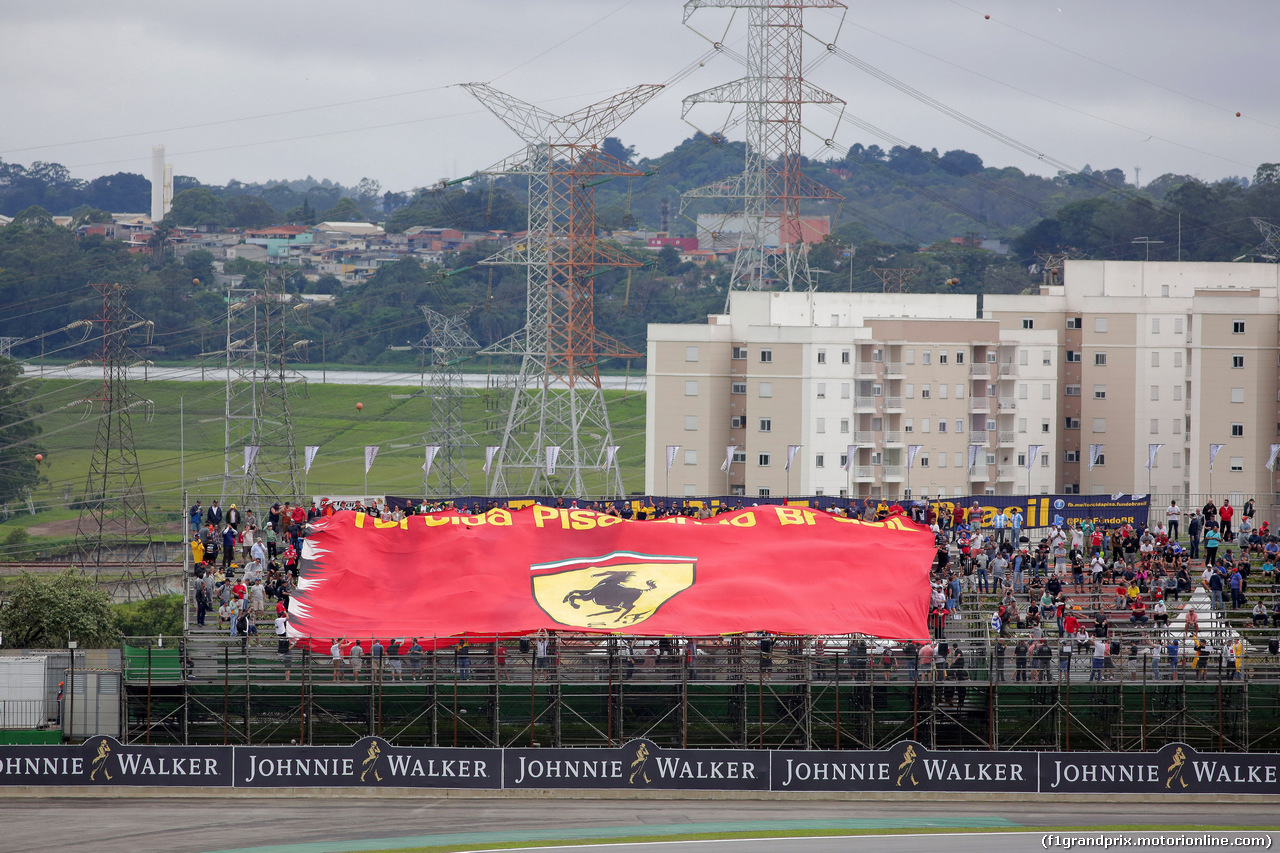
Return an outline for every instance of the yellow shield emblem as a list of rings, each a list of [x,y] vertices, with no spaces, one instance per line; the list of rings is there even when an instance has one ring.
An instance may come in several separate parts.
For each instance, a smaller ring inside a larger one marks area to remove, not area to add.
[[[694,584],[696,573],[696,557],[654,555],[620,551],[597,557],[568,560],[532,565],[532,594],[537,604],[550,618],[563,625],[581,628],[622,630],[648,619],[668,601]]]

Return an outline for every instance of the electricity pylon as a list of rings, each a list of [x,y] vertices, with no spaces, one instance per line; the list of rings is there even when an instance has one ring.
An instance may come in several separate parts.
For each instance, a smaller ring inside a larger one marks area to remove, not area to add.
[[[429,471],[424,471],[423,495],[431,496],[433,482],[436,496],[451,497],[469,494],[470,482],[463,448],[477,445],[463,425],[461,411],[464,399],[476,396],[464,387],[461,365],[480,347],[467,330],[462,315],[448,316],[424,306],[423,311],[429,330],[421,345],[426,357],[424,391],[429,401],[428,430],[423,444],[439,446],[439,450]]]

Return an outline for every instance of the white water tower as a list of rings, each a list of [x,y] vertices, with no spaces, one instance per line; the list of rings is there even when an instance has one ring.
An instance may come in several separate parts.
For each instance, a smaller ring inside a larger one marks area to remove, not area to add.
[[[152,150],[151,199],[151,218],[154,223],[158,223],[171,210],[173,194],[173,177],[172,166],[165,163],[165,147],[161,145],[155,145]]]

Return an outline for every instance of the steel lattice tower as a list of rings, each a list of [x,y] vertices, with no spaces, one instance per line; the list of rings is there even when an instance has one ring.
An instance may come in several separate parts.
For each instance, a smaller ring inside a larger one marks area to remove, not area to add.
[[[132,432],[131,412],[141,408],[149,417],[153,409],[152,401],[133,395],[128,388],[128,371],[133,358],[128,339],[137,332],[144,332],[149,336],[153,325],[127,308],[127,287],[119,284],[93,284],[102,296],[102,309],[91,321],[100,331],[102,343],[99,358],[103,366],[103,383],[97,395],[83,400],[98,411],[97,433],[76,531],[75,550],[84,564],[93,566],[96,578],[103,562],[124,562],[128,581],[152,581],[157,560]]]
[[[453,497],[470,493],[470,482],[463,448],[477,445],[461,422],[462,399],[476,396],[464,387],[461,365],[480,347],[468,331],[461,315],[447,316],[424,306],[422,310],[430,330],[422,345],[427,358],[424,391],[430,401],[428,418],[429,428],[423,444],[438,445],[440,449],[429,472],[424,471],[423,495],[432,495],[431,484],[435,484],[437,496]]]
[[[523,175],[529,179],[528,236],[483,262],[527,266],[527,322],[523,330],[485,350],[489,354],[519,355],[522,360],[502,441],[490,475],[490,494],[622,495],[622,480],[615,460],[611,460],[613,438],[598,371],[600,359],[639,355],[595,329],[593,278],[606,270],[642,265],[596,238],[594,185],[614,177],[637,177],[644,173],[604,153],[599,147],[605,137],[661,90],[661,85],[641,85],[561,118],[482,84],[466,84],[466,88],[525,142],[525,150],[484,171],[491,175]],[[561,447],[553,475],[548,474],[548,448]]]
[[[688,0],[684,7],[685,24],[693,13],[702,8],[746,9],[749,19],[745,77],[684,98],[683,116],[700,103],[738,104],[745,107],[746,153],[742,175],[683,194],[681,212],[692,202],[701,199],[741,199],[742,210],[726,215],[719,231],[737,230],[740,234],[728,291],[765,289],[775,279],[788,291],[799,288],[812,291],[815,281],[808,264],[807,244],[800,209],[803,201],[841,201],[843,197],[801,173],[802,104],[844,105],[845,101],[805,81],[803,60],[804,16],[805,8],[846,9],[838,0]]]
[[[298,501],[301,481],[288,400],[291,386],[303,381],[286,367],[291,346],[288,321],[293,313],[292,296],[284,289],[282,276],[271,274],[261,289],[229,288],[227,292],[226,347],[219,355],[226,358],[225,438],[222,498],[225,505],[238,501],[242,508],[253,509],[259,524],[265,524],[265,508],[277,501]],[[245,447],[257,447],[257,451],[246,454]]]

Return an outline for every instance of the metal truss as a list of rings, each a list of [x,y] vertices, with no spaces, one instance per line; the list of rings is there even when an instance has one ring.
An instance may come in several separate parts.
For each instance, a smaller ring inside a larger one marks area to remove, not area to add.
[[[464,387],[461,366],[479,347],[468,331],[462,315],[447,316],[424,306],[423,311],[429,330],[421,345],[427,358],[423,387],[429,401],[428,430],[423,443],[441,447],[429,471],[424,471],[423,494],[449,496],[470,493],[470,483],[464,452],[465,447],[477,445],[461,421],[462,400],[476,396]]]
[[[92,564],[97,579],[103,563],[123,564],[129,590],[141,581],[145,591],[155,580],[157,559],[131,426],[132,411],[140,410],[149,421],[154,409],[153,401],[136,396],[128,389],[128,372],[135,359],[128,342],[133,335],[144,334],[149,340],[153,325],[127,307],[127,286],[119,284],[92,284],[102,297],[102,307],[91,323],[100,329],[102,343],[99,359],[103,367],[103,382],[97,394],[82,401],[98,412],[96,436],[76,530],[75,551],[87,569]]]
[[[501,444],[490,469],[489,494],[622,495],[622,481],[598,370],[601,359],[638,357],[637,353],[597,331],[594,322],[594,277],[612,269],[638,267],[642,264],[596,238],[594,185],[610,178],[643,176],[639,170],[604,153],[599,147],[605,137],[663,88],[656,85],[640,85],[560,118],[482,83],[465,84],[465,88],[525,142],[525,150],[483,171],[489,175],[525,175],[529,182],[528,228],[525,239],[500,251],[482,263],[519,265],[527,268],[526,324],[522,330],[484,350],[485,354],[518,355],[522,359]]]
[[[744,172],[736,178],[686,192],[682,198],[681,213],[693,202],[709,199],[740,199],[742,208],[722,215],[715,229],[701,228],[715,236],[733,231],[739,234],[728,291],[765,289],[772,286],[813,291],[815,280],[809,266],[807,245],[820,235],[808,233],[800,212],[802,202],[843,201],[843,197],[802,174],[801,167],[802,104],[845,105],[843,100],[805,81],[802,44],[805,33],[803,20],[805,8],[846,9],[844,4],[835,0],[689,0],[684,7],[685,24],[696,10],[707,8],[746,9],[748,20],[747,76],[684,98],[682,115],[686,117],[696,105],[710,103],[742,105],[745,109],[746,151]]]

